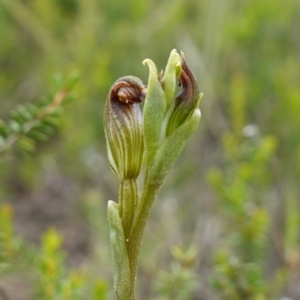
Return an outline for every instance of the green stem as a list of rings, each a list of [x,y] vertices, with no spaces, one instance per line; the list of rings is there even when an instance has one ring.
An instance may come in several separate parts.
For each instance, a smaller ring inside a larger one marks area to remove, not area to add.
[[[145,227],[149,216],[150,210],[160,188],[163,182],[156,182],[153,180],[146,180],[143,190],[135,215],[129,237],[128,245],[127,249],[130,268],[130,272],[131,292],[132,298],[129,300],[134,300],[134,294],[136,278],[137,270],[137,266],[140,249],[142,240],[144,233]]]
[[[122,220],[122,226],[124,231],[125,239],[128,239],[134,216],[138,201],[139,193],[138,184],[136,179],[126,179],[121,182],[119,190],[119,213],[120,217]]]
[[[139,196],[139,192],[138,183],[136,179],[126,179],[121,182],[119,190],[119,214],[122,221],[122,225],[126,241],[127,253],[129,253],[130,241],[129,234],[130,236],[130,230],[132,226],[135,214],[137,207]],[[130,283],[129,300],[134,300],[135,294],[135,282],[136,266],[132,267],[129,260],[130,270]],[[134,275],[132,277],[132,271]]]

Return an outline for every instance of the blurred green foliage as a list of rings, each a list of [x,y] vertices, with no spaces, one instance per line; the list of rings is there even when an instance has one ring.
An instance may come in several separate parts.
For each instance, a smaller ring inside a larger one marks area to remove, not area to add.
[[[165,300],[172,299],[185,300],[191,299],[195,293],[196,288],[198,284],[198,280],[197,276],[194,271],[195,261],[195,257],[197,256],[198,252],[195,247],[190,247],[185,251],[181,248],[175,245],[171,251],[173,258],[171,265],[171,272],[162,271],[159,273],[155,283],[155,289],[158,294],[153,299]]]
[[[300,79],[299,0],[254,0],[122,1],[118,2],[94,0],[0,0],[0,117],[3,121],[1,128],[0,202],[10,204],[2,206],[0,225],[0,287],[10,298],[13,293],[8,285],[9,274],[25,274],[23,281],[30,287],[35,286],[26,299],[56,299],[46,293],[54,293],[65,299],[84,299],[81,293],[88,293],[90,299],[110,299],[111,269],[107,223],[105,215],[106,199],[117,199],[116,182],[106,165],[102,121],[102,110],[110,86],[119,77],[131,74],[146,80],[147,70],[141,63],[147,56],[162,65],[173,48],[183,50],[200,83],[200,90],[205,94],[201,106],[203,116],[199,132],[182,155],[157,201],[144,243],[145,250],[141,256],[139,299],[149,299],[154,294],[163,299],[171,299],[170,286],[182,287],[185,299],[278,299],[282,296],[299,299],[300,265],[300,187],[300,117]],[[21,130],[30,118],[36,119],[37,115],[27,113],[30,106],[42,111],[47,110],[74,70],[80,71],[80,80],[69,90],[77,94],[76,100],[66,105],[57,125],[45,128],[40,118],[34,137]],[[76,250],[62,251],[60,245],[70,240],[80,240],[80,234],[62,234],[70,218],[88,227],[89,250],[85,252],[78,246],[85,258],[81,264],[67,261]],[[195,245],[201,249],[196,258],[192,269],[184,267],[175,259],[177,267],[167,268],[174,260],[166,249],[172,249],[176,244]],[[25,229],[59,227],[56,231],[45,231],[41,243],[32,240]],[[13,159],[4,159],[3,150],[10,135],[18,136],[12,146]],[[56,72],[63,73],[62,85],[50,82]],[[55,267],[50,277],[48,261],[50,257]],[[42,143],[37,140],[44,134],[53,137]],[[35,219],[44,207],[47,214]],[[58,198],[59,208],[50,216]],[[65,207],[71,207],[72,214],[66,216]],[[11,222],[11,217],[15,209],[15,228]],[[20,149],[26,153],[34,150],[31,155],[19,155]],[[28,217],[26,213],[30,208],[36,213]],[[50,91],[44,102],[39,99]],[[13,300],[26,300],[24,292],[21,297]],[[53,178],[61,178],[61,186]],[[48,288],[43,282],[50,279]],[[67,195],[74,200],[70,203]]]
[[[71,100],[73,100],[74,96],[71,91],[74,84],[77,80],[78,75],[74,73],[67,80],[63,80],[60,74],[57,74],[56,79],[54,92],[48,96],[43,98],[37,105],[31,103],[27,103],[24,105],[19,105],[10,113],[11,117],[6,123],[0,119],[0,156],[15,154],[20,156],[33,153],[35,149],[35,142],[45,142],[59,125],[59,118],[58,118],[62,111],[63,105]]]
[[[223,299],[269,299],[265,295],[268,284],[265,282],[263,265],[266,259],[267,251],[269,216],[267,211],[263,205],[263,199],[266,187],[269,183],[268,177],[269,169],[269,161],[274,152],[276,144],[274,138],[268,137],[261,140],[256,144],[252,141],[247,140],[238,142],[234,135],[227,134],[224,140],[226,158],[226,167],[222,173],[216,169],[209,172],[209,180],[222,199],[222,209],[227,219],[229,230],[224,247],[227,247],[218,251],[216,255],[216,274],[213,282],[216,287],[223,295]]]
[[[0,229],[0,275],[18,272],[25,278],[34,282],[34,289],[37,299],[59,299],[63,300],[72,299],[82,299],[87,295],[92,299],[103,300],[107,299],[107,283],[102,279],[94,278],[90,279],[85,269],[71,270],[67,270],[66,265],[66,255],[61,249],[63,239],[54,228],[50,228],[43,234],[40,248],[36,248],[28,245],[15,234],[12,222],[12,208],[7,204],[0,207],[1,224]]]

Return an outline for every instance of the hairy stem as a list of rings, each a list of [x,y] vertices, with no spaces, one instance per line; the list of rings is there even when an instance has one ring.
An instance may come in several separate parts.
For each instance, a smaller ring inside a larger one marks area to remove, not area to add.
[[[125,238],[128,239],[134,216],[138,201],[139,193],[138,184],[136,179],[126,179],[121,182],[119,190],[119,213],[120,217],[122,220],[122,225],[124,232]]]
[[[134,292],[136,279],[138,259],[142,240],[144,233],[145,227],[149,216],[150,210],[160,188],[163,182],[156,182],[153,180],[148,180],[146,179],[142,194],[138,205],[132,225],[129,237],[127,249],[130,267],[130,272],[131,292],[133,296],[130,300],[134,299]]]

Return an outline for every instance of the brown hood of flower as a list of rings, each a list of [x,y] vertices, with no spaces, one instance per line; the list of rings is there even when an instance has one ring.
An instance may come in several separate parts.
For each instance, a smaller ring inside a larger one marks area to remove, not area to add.
[[[198,104],[198,100],[200,95],[199,88],[196,77],[190,68],[186,61],[184,54],[182,52],[181,56],[182,62],[182,69],[179,78],[179,85],[182,86],[182,90],[175,100],[175,104],[167,125],[167,129],[166,134],[168,135],[172,133],[176,128],[184,123],[193,113]]]
[[[145,99],[145,87],[143,83],[139,78],[131,76],[127,76],[119,79],[114,83],[109,92],[105,108],[104,123],[106,137],[108,149],[108,155],[111,168],[118,176],[120,180],[132,178],[133,179],[138,176],[141,168],[143,152],[143,123],[142,114],[138,105]]]

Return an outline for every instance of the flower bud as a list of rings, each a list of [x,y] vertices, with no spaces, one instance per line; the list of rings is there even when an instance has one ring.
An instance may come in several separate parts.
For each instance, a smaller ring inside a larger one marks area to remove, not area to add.
[[[177,96],[175,100],[175,104],[172,112],[167,123],[166,134],[168,136],[177,128],[193,115],[194,111],[198,108],[202,95],[199,93],[199,89],[196,77],[188,65],[186,61],[185,57],[183,53],[181,53],[182,67],[181,72],[179,78],[180,85],[182,85],[182,89],[181,93]]]
[[[114,83],[109,92],[105,107],[104,118],[104,129],[106,138],[108,157],[111,168],[121,181],[125,179],[136,179],[140,172],[142,164],[143,154],[143,120],[139,105],[144,99],[146,90],[144,84],[139,78],[131,76],[127,76],[119,79]]]
[[[161,83],[166,96],[167,107],[168,109],[173,99],[176,88],[176,83],[177,79],[181,72],[181,60],[179,55],[175,49],[173,49],[168,60],[168,61]]]

